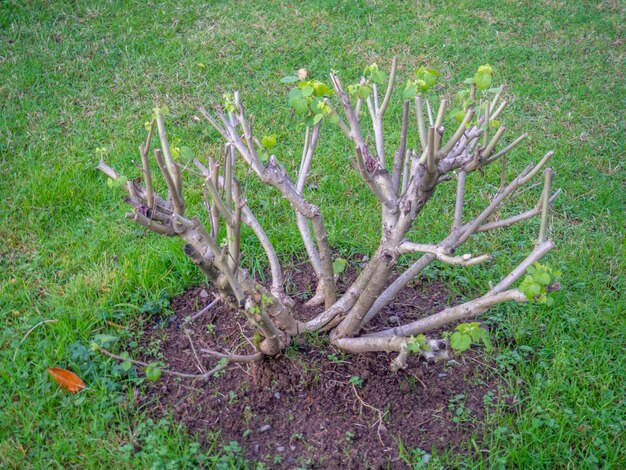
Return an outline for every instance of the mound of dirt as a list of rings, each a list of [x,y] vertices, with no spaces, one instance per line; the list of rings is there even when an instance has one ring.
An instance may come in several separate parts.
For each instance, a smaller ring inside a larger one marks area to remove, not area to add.
[[[205,381],[187,381],[167,376],[147,388],[147,395],[141,399],[150,402],[155,417],[171,412],[193,433],[219,432],[224,443],[238,441],[248,459],[265,463],[271,468],[407,468],[399,449],[452,449],[464,447],[470,436],[479,434],[484,413],[483,397],[490,392],[495,395],[498,387],[497,379],[488,366],[471,351],[445,363],[431,365],[411,356],[407,370],[394,373],[389,370],[391,355],[383,353],[345,355],[330,346],[325,336],[311,334],[296,341],[279,357],[252,364],[230,365],[221,376]],[[142,342],[147,351],[158,347],[160,358],[173,370],[199,374],[199,369],[188,339],[180,325],[183,319],[206,305],[214,298],[208,288],[194,287],[173,300],[171,306],[175,313],[163,327],[152,326],[145,331]],[[244,318],[218,304],[188,327],[196,350],[204,348],[233,353],[246,354],[254,351],[247,338],[253,338]],[[397,299],[383,311],[373,329],[408,322],[460,301],[440,284],[418,282],[404,289]],[[305,296],[314,290],[314,279],[306,265],[292,269],[287,282]],[[307,309],[300,305],[297,310],[300,320],[312,317],[320,309]],[[203,367],[210,368],[216,363],[214,358],[200,357]],[[344,289],[355,273],[347,273],[339,288]]]

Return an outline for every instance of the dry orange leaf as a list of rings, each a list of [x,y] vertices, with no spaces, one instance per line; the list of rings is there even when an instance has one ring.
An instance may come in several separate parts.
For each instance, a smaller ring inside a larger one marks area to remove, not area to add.
[[[58,368],[48,368],[48,371],[51,376],[60,386],[73,393],[76,393],[86,387],[82,379],[72,372],[64,369]]]

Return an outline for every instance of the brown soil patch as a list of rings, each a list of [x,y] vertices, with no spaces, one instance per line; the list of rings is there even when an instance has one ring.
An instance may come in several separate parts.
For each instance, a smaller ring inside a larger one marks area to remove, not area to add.
[[[415,357],[410,358],[408,369],[395,374],[388,369],[392,355],[377,353],[350,356],[335,350],[323,335],[311,335],[297,340],[281,357],[251,365],[231,365],[222,376],[203,382],[184,381],[167,376],[148,388],[142,400],[150,401],[156,416],[173,412],[175,419],[185,423],[190,433],[220,432],[223,443],[235,440],[241,445],[247,458],[265,463],[271,468],[406,468],[398,451],[400,443],[405,449],[458,449],[474,434],[479,433],[484,411],[483,398],[488,392],[497,393],[497,379],[472,351],[446,363],[429,365]],[[175,316],[146,330],[142,342],[144,346],[157,344],[161,357],[171,369],[191,373],[199,373],[189,342],[179,325],[183,319],[209,303],[213,297],[207,288],[195,287],[171,301]],[[242,334],[252,337],[244,318],[221,306],[217,306],[190,327],[196,350],[207,348],[235,353],[250,353],[252,348]],[[380,316],[376,328],[407,322],[459,301],[440,284],[418,281],[406,288]],[[293,268],[288,280],[294,291],[310,294],[314,289],[311,270],[304,265]],[[318,312],[299,307],[299,319],[309,318]],[[344,288],[355,272],[348,272],[339,287]],[[210,368],[216,360],[203,357],[204,366]],[[363,383],[355,387],[349,380],[356,375]]]

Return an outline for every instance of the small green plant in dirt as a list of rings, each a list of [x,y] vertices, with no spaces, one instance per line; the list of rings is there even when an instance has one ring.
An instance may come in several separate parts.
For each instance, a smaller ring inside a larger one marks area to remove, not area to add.
[[[482,343],[488,351],[492,349],[492,345],[488,330],[482,327],[480,322],[458,324],[454,332],[450,333],[449,336],[450,346],[457,352],[462,352],[467,350],[473,344]]]
[[[362,378],[358,376],[351,376],[348,382],[352,385],[356,387],[362,387],[364,383],[364,382]]]
[[[465,394],[457,394],[449,399],[448,409],[452,412],[452,416],[451,420],[455,423],[458,424],[462,422],[470,421],[472,418],[471,412],[467,409],[465,401],[467,400]]]
[[[558,281],[561,275],[561,271],[556,271],[538,262],[535,262],[527,268],[527,274],[524,278],[519,287],[520,291],[522,291],[529,301],[532,301],[550,306],[554,303],[554,299],[548,293],[559,288]]]

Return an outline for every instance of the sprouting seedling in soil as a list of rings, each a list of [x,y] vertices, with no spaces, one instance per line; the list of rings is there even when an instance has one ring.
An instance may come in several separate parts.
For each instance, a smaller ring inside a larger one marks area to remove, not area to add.
[[[348,382],[353,385],[357,387],[362,387],[364,382],[362,378],[358,376],[351,376]]]

